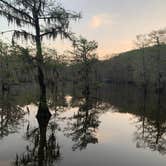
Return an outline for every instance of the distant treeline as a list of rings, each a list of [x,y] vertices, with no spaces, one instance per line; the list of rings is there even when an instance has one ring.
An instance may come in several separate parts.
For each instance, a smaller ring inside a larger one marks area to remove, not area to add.
[[[27,83],[27,82],[31,83],[37,80],[37,70],[36,59],[33,55],[34,51],[35,50],[26,48],[16,45],[13,45],[7,44],[1,41],[0,42],[0,83],[16,84],[19,83]],[[66,66],[65,62],[62,62],[64,61],[57,59],[60,57],[57,57],[56,51],[52,50],[48,50],[45,53],[44,61],[45,69],[46,80],[49,81],[51,77],[52,80],[60,77],[61,73],[60,73],[64,66]],[[56,58],[52,58],[53,55]],[[65,71],[61,72],[64,73],[64,72]]]
[[[84,61],[78,60],[78,56],[72,63],[65,55],[58,55],[55,50],[48,49],[44,49],[44,68],[45,80],[47,87],[53,88],[56,94],[59,91],[63,91],[64,87],[69,89],[75,91],[76,88],[82,88],[85,81],[88,82],[88,86],[96,87],[98,83],[96,81],[98,71],[94,65],[97,64],[98,60],[94,58],[88,58]],[[37,71],[37,62],[35,56],[33,56],[34,52],[33,49],[24,48],[20,46],[7,44],[1,41],[0,44],[0,86],[2,91],[10,88],[10,86],[22,83],[33,83],[37,82],[38,78]],[[96,48],[96,46],[93,47]]]
[[[157,83],[159,69],[160,71],[161,82],[162,86],[164,86],[166,85],[166,45],[161,45],[160,48],[160,61],[158,65],[158,47],[156,46],[144,48],[144,59],[145,71],[142,70],[144,69],[142,61],[142,49],[135,50],[123,53],[108,60],[103,61],[99,63],[98,67],[103,80],[110,83],[123,84],[129,84],[142,85],[144,84],[144,80],[143,73],[145,72],[146,74],[146,83],[149,85],[155,86]]]
[[[157,86],[157,81],[160,76],[160,86],[165,87],[166,83],[166,44],[161,44],[160,48],[157,46],[153,46],[147,47],[143,49],[139,49],[119,54],[119,55],[107,60],[101,61],[94,59],[89,60],[90,72],[89,78],[90,80],[90,85],[97,87],[103,82],[115,84],[132,84],[140,86],[145,84],[145,78],[146,80],[146,86]],[[8,45],[0,41],[0,84],[15,84],[20,83],[33,82],[37,80],[37,75],[35,59],[32,55],[33,51],[19,46]],[[44,70],[47,84],[58,88],[59,84],[77,88],[83,83],[82,81],[85,73],[84,70],[84,64],[80,62],[69,63],[60,56],[57,55],[56,51],[51,50],[45,50],[45,55],[44,62],[45,66]],[[159,52],[160,54],[160,62],[158,60]],[[142,57],[144,54],[144,64],[142,58]]]

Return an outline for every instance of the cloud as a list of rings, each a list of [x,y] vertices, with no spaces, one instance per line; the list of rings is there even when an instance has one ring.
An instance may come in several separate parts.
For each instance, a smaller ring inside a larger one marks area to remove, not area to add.
[[[108,26],[112,24],[112,19],[110,14],[104,13],[103,14],[99,14],[92,17],[90,21],[90,27],[94,29],[96,29],[104,26]]]

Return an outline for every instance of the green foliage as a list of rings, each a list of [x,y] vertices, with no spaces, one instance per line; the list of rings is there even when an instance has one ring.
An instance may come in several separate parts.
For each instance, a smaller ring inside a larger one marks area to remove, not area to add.
[[[138,85],[142,85],[144,80],[143,79],[142,55],[142,49],[138,49],[138,50],[129,51],[129,52],[122,53],[118,56],[114,57],[109,60],[104,60],[106,61],[99,62],[100,69],[100,73],[102,74],[103,80],[109,80],[110,82],[121,83],[133,83]],[[144,55],[145,67],[147,78],[147,82],[150,86],[150,84],[155,85],[157,80],[158,74],[158,64],[157,60],[158,56],[158,49],[157,45],[152,47],[148,47],[144,48]],[[166,58],[165,54],[166,50],[166,45],[161,45],[160,48],[160,55],[161,53],[160,60],[160,64],[159,64],[162,77],[161,79],[161,83],[164,84],[166,83]]]
[[[87,93],[89,93],[89,90],[90,88],[95,86],[97,80],[95,80],[96,78],[94,77],[97,70],[95,66],[95,64],[97,61],[97,57],[96,50],[98,47],[98,45],[96,41],[89,41],[86,39],[82,37],[81,37],[74,39],[74,46],[73,44],[74,50],[71,52],[70,52],[74,57],[74,64],[70,66],[71,68],[72,74],[70,75],[73,75],[72,82],[73,82],[73,91],[75,91],[74,89],[79,88],[83,89],[82,90],[82,94]]]
[[[89,41],[86,39],[82,37],[78,37],[80,38],[74,40],[74,45],[73,43],[74,51],[70,53],[74,55],[77,62],[88,62],[88,60],[96,59],[96,55],[97,56],[95,52],[98,47],[98,45],[96,41]]]
[[[0,83],[11,84],[20,83],[25,82],[23,83],[31,82],[35,82],[36,80],[37,75],[36,66],[36,60],[31,55],[33,54],[34,50],[32,50],[18,46],[19,45],[11,45],[0,42],[0,69],[1,67],[0,74]],[[64,78],[65,74],[66,63],[64,61],[63,56],[57,54],[56,50],[51,50],[47,49],[45,50],[44,51],[44,73],[46,78],[46,82],[49,84],[51,81],[55,83],[59,81],[58,80],[59,78],[61,82]]]
[[[20,79],[20,81],[25,79],[25,80],[29,81],[32,79],[27,77],[28,73],[30,73],[33,63],[32,63],[30,58],[29,51],[28,50],[18,46],[13,46],[5,44],[2,42],[0,42],[0,69],[1,67],[0,74],[0,78],[1,82],[10,84],[13,83],[17,83]]]

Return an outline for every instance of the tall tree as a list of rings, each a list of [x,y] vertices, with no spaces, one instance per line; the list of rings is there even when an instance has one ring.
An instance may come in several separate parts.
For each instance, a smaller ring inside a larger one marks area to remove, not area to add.
[[[42,51],[42,41],[44,37],[55,39],[59,34],[62,38],[67,38],[71,39],[72,33],[69,29],[69,24],[71,20],[76,20],[80,18],[80,14],[78,13],[72,12],[65,10],[61,5],[60,6],[56,0],[14,0],[10,1],[6,0],[0,0],[0,16],[2,16],[6,18],[9,23],[17,25],[17,28],[11,31],[5,31],[8,32],[13,32],[13,40],[15,39],[22,38],[26,40],[31,40],[35,42],[36,46],[36,56],[38,72],[38,77],[40,88],[40,106],[45,106],[46,100],[46,86],[44,80],[43,63],[44,61]],[[43,110],[48,110],[46,109],[40,109]]]
[[[157,93],[160,93],[162,89],[161,84],[162,75],[161,70],[161,46],[164,42],[165,44],[166,38],[166,29],[162,29],[157,31],[152,31],[149,35],[148,33],[149,39],[150,41],[152,46],[156,46],[157,50],[156,49],[157,53],[157,60],[156,58],[157,66],[157,72],[158,76],[157,81]]]
[[[81,81],[85,82],[84,83],[83,95],[87,95],[88,96],[90,92],[89,93],[90,82],[89,84],[90,76],[91,75],[89,75],[92,68],[92,64],[93,60],[95,60],[97,56],[96,52],[95,52],[98,47],[98,45],[96,41],[89,41],[86,39],[82,37],[78,37],[80,38],[74,40],[74,50],[75,51],[71,52],[75,57],[75,60],[80,63],[81,63],[83,67],[81,71],[82,75]]]
[[[138,48],[142,51],[142,67],[143,73],[142,71],[143,80],[143,84],[144,90],[146,93],[147,85],[147,76],[146,69],[145,54],[145,48],[149,46],[149,40],[147,35],[138,35],[137,34],[135,43]]]

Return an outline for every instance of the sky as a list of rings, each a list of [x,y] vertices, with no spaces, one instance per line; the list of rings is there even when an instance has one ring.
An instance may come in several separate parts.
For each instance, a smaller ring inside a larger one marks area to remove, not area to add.
[[[134,48],[134,41],[137,35],[152,32],[150,31],[160,29],[166,27],[166,0],[69,0],[59,0],[64,7],[69,10],[80,12],[82,13],[82,18],[76,22],[72,22],[71,27],[72,31],[77,34],[77,36],[81,35],[89,40],[94,40],[98,42],[99,47],[97,51],[100,58],[108,57],[115,53],[118,53],[130,50]],[[69,42],[56,40],[56,42],[49,42],[48,40],[46,44],[59,50],[59,51],[63,51],[70,48]],[[6,21],[0,21],[4,23],[0,27],[0,31],[6,29],[7,25]]]

